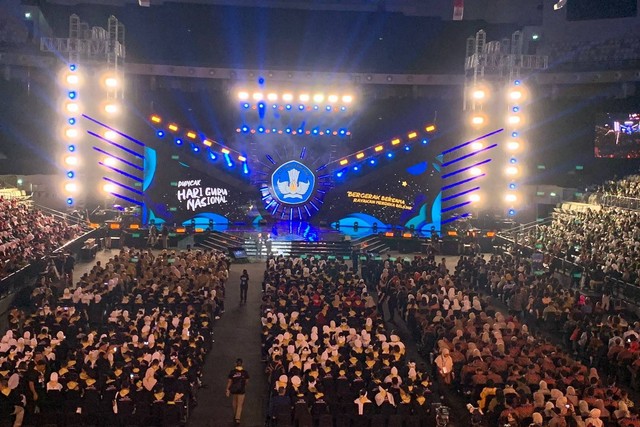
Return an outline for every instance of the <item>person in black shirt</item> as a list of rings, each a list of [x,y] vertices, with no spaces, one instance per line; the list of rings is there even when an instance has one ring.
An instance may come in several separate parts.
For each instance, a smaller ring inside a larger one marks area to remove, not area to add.
[[[240,303],[246,303],[247,301],[247,293],[248,289],[249,277],[248,273],[246,269],[244,269],[241,276],[240,277]]]
[[[243,360],[238,357],[235,368],[231,370],[228,376],[226,391],[227,397],[232,396],[232,401],[234,416],[234,422],[239,425],[247,386],[249,378],[249,374],[243,367]]]

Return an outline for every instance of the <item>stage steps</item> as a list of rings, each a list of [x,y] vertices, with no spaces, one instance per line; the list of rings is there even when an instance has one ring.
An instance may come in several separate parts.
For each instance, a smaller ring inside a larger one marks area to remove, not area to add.
[[[198,246],[210,249],[222,251],[226,253],[229,248],[244,247],[244,243],[243,239],[229,233],[222,232],[218,231],[212,231],[200,244],[199,242]]]
[[[390,247],[383,241],[379,235],[375,234],[352,240],[352,246],[357,250],[363,253],[367,252],[368,253],[379,254],[384,253],[390,251]]]
[[[340,259],[346,256],[350,256],[352,248],[350,241],[289,241],[273,240],[271,243],[271,252],[275,255],[295,256],[306,255],[333,255]],[[245,239],[243,247],[245,248],[246,252],[249,257],[258,257],[258,249],[255,240],[251,239]],[[266,256],[267,252],[264,242],[261,248],[261,256]]]

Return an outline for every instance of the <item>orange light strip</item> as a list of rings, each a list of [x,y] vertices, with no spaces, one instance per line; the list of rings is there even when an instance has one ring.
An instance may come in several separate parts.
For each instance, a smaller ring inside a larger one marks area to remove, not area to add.
[[[380,146],[377,146],[374,148],[375,152],[379,152],[383,150],[383,146],[382,145],[378,145]]]
[[[203,139],[203,144],[208,147],[210,147],[214,144],[212,142],[206,139],[204,141]]]
[[[346,165],[348,162],[348,160],[346,159],[344,159],[340,161],[339,164],[342,165]]]
[[[179,131],[178,130],[178,126],[175,124],[169,124],[167,128],[173,132]]]
[[[161,123],[162,121],[162,120],[159,116],[153,115],[151,117],[151,121],[155,123]]]
[[[392,146],[393,144],[394,146],[399,144],[400,143],[400,139],[398,138],[394,139],[391,142]]]
[[[195,139],[197,135],[196,133],[192,131],[188,131],[186,134],[188,138]]]
[[[229,154],[230,152],[230,150],[226,148],[222,148],[221,151],[224,154]]]
[[[364,157],[364,153],[362,152],[361,152],[357,154],[356,157],[358,159],[360,159]]]
[[[417,136],[417,132],[412,132],[408,134],[408,138],[411,139],[415,138]]]

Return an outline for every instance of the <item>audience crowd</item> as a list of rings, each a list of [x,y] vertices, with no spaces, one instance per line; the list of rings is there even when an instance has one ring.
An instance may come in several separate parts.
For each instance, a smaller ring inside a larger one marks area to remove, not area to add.
[[[68,224],[42,212],[14,199],[6,199],[0,198],[0,279],[18,270],[38,258],[48,254],[79,235],[82,230],[80,226]]]
[[[122,425],[175,426],[184,421],[195,402],[201,369],[211,341],[212,320],[221,313],[225,281],[228,277],[229,260],[221,253],[196,251],[164,252],[157,256],[147,251],[123,249],[103,265],[98,261],[91,271],[80,278],[75,289],[66,288],[59,296],[45,278],[33,292],[31,313],[13,309],[9,316],[9,329],[0,340],[0,418],[6,421],[12,419],[17,427],[23,422],[29,425]]]
[[[629,324],[606,295],[595,303],[572,289],[563,289],[549,273],[535,275],[531,264],[508,255],[504,257],[462,257],[451,272],[444,259],[437,264],[434,259],[416,257],[410,261],[371,261],[363,265],[362,279],[341,262],[310,259],[270,258],[265,277],[266,285],[262,317],[264,350],[272,392],[270,415],[280,425],[381,425],[427,425],[434,420],[430,405],[438,399],[429,377],[432,371],[443,389],[449,388],[467,397],[470,420],[480,418],[486,426],[574,425],[579,426],[640,425],[636,419],[637,409],[625,389],[638,370],[638,338],[640,323]],[[408,358],[398,332],[385,329],[385,316],[392,326],[401,318],[420,345],[423,356],[430,358],[430,366]],[[565,347],[546,332],[536,336],[536,330],[564,332]],[[489,294],[507,305],[507,313],[499,312],[490,302]]]

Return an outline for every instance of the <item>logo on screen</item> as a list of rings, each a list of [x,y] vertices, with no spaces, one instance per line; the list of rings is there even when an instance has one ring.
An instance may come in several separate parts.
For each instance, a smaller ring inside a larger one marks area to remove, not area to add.
[[[312,196],[315,182],[315,176],[311,170],[303,164],[297,161],[289,161],[276,169],[271,177],[271,182],[275,198],[282,203],[289,204],[299,204],[304,203]]]

